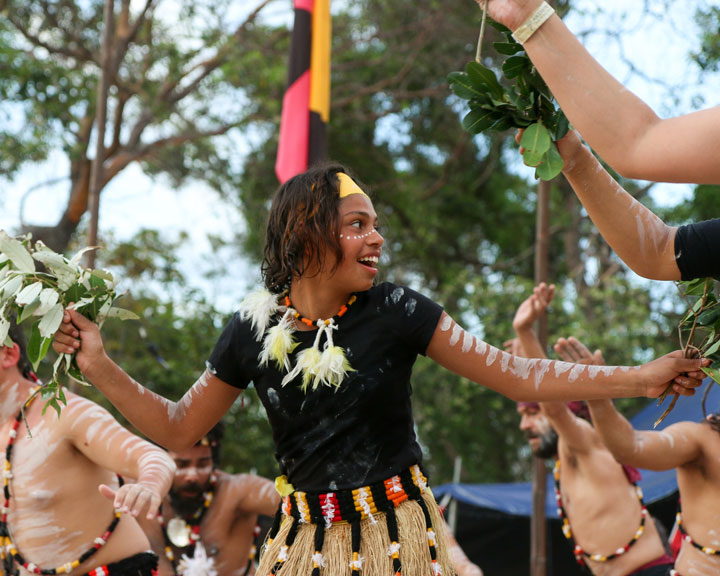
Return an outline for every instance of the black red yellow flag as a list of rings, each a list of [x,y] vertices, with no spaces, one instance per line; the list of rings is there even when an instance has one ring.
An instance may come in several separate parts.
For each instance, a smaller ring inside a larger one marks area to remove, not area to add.
[[[282,114],[277,155],[275,167],[277,177],[281,183],[304,171],[314,162],[327,158],[327,123],[329,119],[330,89],[330,49],[331,33],[330,0],[294,0],[295,19],[291,43],[288,76],[288,85],[283,100]]]

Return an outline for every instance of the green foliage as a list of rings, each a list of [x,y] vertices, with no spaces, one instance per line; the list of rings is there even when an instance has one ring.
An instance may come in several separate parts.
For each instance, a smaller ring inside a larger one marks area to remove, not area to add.
[[[113,275],[104,270],[83,268],[79,262],[88,249],[82,250],[70,259],[54,252],[39,242],[32,244],[29,237],[13,238],[0,229],[0,342],[10,346],[8,331],[14,318],[19,325],[28,320],[33,321],[27,349],[28,357],[35,371],[48,352],[55,333],[61,325],[65,308],[71,307],[101,326],[106,318],[130,319],[136,317],[130,311],[113,306],[117,298]],[[65,373],[80,383],[87,383],[74,360],[74,354],[61,354],[53,366],[52,378],[43,388],[42,395],[46,400],[46,406],[52,406],[60,416],[60,404],[66,401],[58,375]],[[35,262],[42,264],[42,269],[37,270]]]
[[[505,79],[513,82],[506,86],[500,82],[493,71],[478,62],[467,62],[464,72],[453,72],[448,75],[449,86],[457,96],[468,101],[470,110],[462,120],[463,127],[472,134],[484,132],[502,132],[512,128],[525,130],[521,143],[525,149],[523,156],[525,163],[536,168],[535,177],[549,181],[562,171],[563,161],[553,143],[563,137],[567,132],[569,124],[562,110],[556,109],[553,96],[520,44],[515,41],[509,29],[497,23],[491,23],[507,38],[502,42],[495,42],[494,46],[499,54],[508,56],[502,64],[502,71]]]
[[[166,176],[175,187],[194,179],[202,182],[220,194],[232,195],[238,186],[249,132],[266,130],[278,114],[286,71],[287,27],[263,24],[254,10],[240,9],[234,0],[186,0],[174,10],[161,9],[153,1],[147,10],[134,10],[128,2],[115,4],[114,62],[109,74],[108,121],[106,128],[105,185],[131,163],[137,162],[148,176]],[[67,207],[58,227],[32,226],[33,236],[60,252],[64,251],[87,208],[90,166],[95,139],[96,91],[100,76],[104,0],[77,3],[73,0],[10,0],[4,2],[0,28],[0,113],[5,120],[0,125],[0,178],[13,179],[24,166],[47,160],[51,153],[63,155],[67,162]],[[247,20],[238,19],[238,13],[247,15]]]
[[[700,44],[700,48],[697,52],[692,54],[692,57],[702,70],[717,72],[720,68],[720,9],[716,5],[696,10],[695,18],[702,31]]]
[[[680,281],[676,283],[687,304],[687,311],[678,325],[678,331],[681,348],[686,358],[708,358],[715,362],[720,361],[720,303],[718,299],[720,282],[711,278],[702,278],[689,281]],[[702,367],[703,372],[716,383],[720,384],[720,371],[715,367]],[[655,427],[671,412],[678,398],[676,393],[671,403],[655,423]],[[671,384],[659,398],[658,405],[663,402],[672,389]]]

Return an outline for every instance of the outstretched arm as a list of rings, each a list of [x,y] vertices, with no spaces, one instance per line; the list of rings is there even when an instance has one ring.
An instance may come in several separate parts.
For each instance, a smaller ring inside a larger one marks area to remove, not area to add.
[[[163,497],[169,492],[175,471],[175,463],[164,450],[131,433],[117,422],[108,411],[88,400],[71,395],[58,423],[75,448],[97,465],[121,475],[128,481],[116,491],[104,484],[99,487],[101,493],[113,501],[116,509],[136,517],[144,513],[154,519]]]
[[[213,427],[229,409],[241,391],[229,385],[207,371],[203,374],[178,402],[172,402],[150,391],[135,381],[106,355],[97,325],[74,310],[66,310],[62,325],[55,336],[53,347],[57,353],[76,353],[76,360],[81,371],[135,427],[158,444],[175,451],[181,451],[191,446]]]
[[[593,222],[609,245],[632,270],[643,277],[661,280],[680,280],[681,276],[675,257],[675,239],[677,228],[667,225],[645,206],[636,200],[616,182],[587,147],[583,145],[575,131],[570,131],[567,136],[558,142],[558,149],[565,162],[564,174]]]
[[[617,411],[611,400],[595,400],[588,402],[595,428],[608,448],[620,463],[652,470],[669,470],[691,462],[702,455],[702,443],[697,433],[699,424],[691,422],[680,422],[672,425],[662,431],[636,431],[629,421]]]
[[[683,358],[682,351],[677,351],[638,367],[587,366],[543,359],[520,358],[506,353],[476,338],[453,321],[451,317],[443,312],[426,352],[429,357],[453,372],[499,392],[516,401],[545,401],[644,396],[657,397],[672,383],[672,390],[684,395],[692,395],[704,376],[699,367],[709,365],[709,360],[689,359]]]
[[[720,106],[670,119],[660,119],[650,107],[611,76],[587,51],[557,15],[553,15],[525,42],[524,47],[570,121],[588,143],[617,171],[625,177],[668,182],[720,183],[720,165],[716,160],[715,150],[720,136]],[[490,16],[515,31],[540,5],[542,0],[489,0],[488,9]],[[483,0],[476,0],[482,6]]]

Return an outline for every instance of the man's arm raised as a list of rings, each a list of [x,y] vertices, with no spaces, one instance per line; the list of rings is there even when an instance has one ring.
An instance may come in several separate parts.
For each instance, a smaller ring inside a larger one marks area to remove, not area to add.
[[[595,428],[609,450],[620,463],[650,470],[669,470],[691,462],[702,455],[702,444],[698,434],[698,424],[691,422],[680,422],[672,425],[662,431],[643,431],[635,430],[630,422],[616,410],[611,400],[593,400],[588,403]]]

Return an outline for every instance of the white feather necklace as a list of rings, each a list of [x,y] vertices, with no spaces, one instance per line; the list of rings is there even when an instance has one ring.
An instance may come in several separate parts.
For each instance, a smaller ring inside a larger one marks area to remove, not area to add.
[[[336,320],[343,316],[357,298],[353,294],[333,318],[312,320],[301,315],[293,306],[288,295],[284,295],[284,302],[280,305],[278,295],[263,289],[249,295],[242,302],[238,311],[242,320],[249,320],[255,333],[256,341],[262,341],[262,348],[258,358],[262,367],[266,366],[272,359],[280,370],[287,372],[281,383],[283,387],[302,374],[301,389],[306,393],[309,387],[315,390],[321,385],[338,388],[348,373],[353,371],[343,348],[335,345],[333,341],[333,332],[339,329]],[[297,320],[312,328],[318,328],[313,346],[298,352],[294,366],[289,356],[298,345],[292,334],[297,331],[295,324]],[[268,328],[273,316],[282,312],[281,320],[275,325]]]

